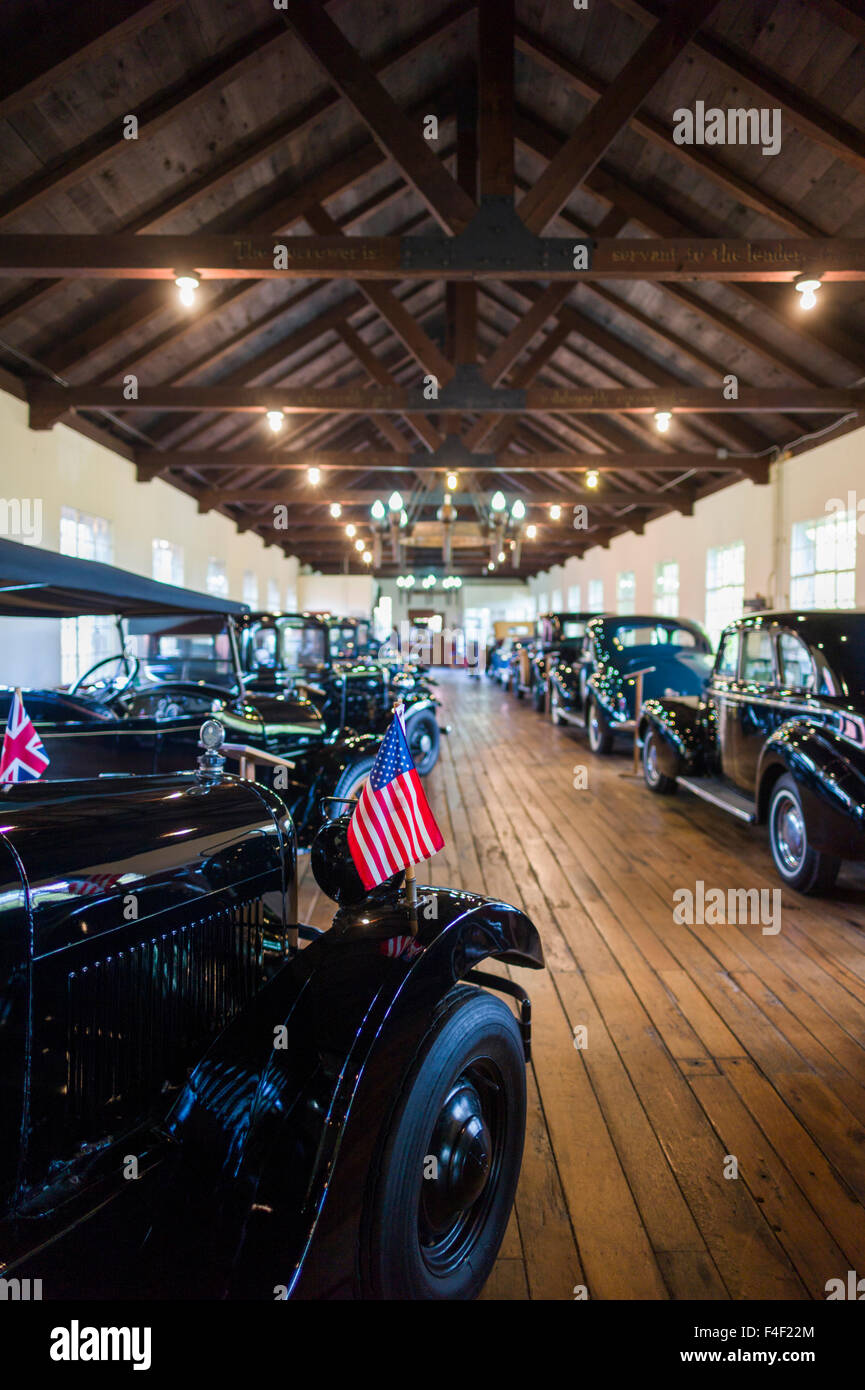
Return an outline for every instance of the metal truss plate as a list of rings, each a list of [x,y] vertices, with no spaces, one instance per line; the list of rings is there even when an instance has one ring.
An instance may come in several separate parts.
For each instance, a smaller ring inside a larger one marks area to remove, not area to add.
[[[436,236],[403,237],[401,244],[401,265],[404,270],[439,271],[443,274],[476,272],[485,273],[522,271],[542,276],[546,273],[569,271],[575,275],[591,267],[593,243],[590,239],[564,238],[539,238],[530,233],[507,198],[487,198],[482,200],[478,213],[462,233],[454,237]]]

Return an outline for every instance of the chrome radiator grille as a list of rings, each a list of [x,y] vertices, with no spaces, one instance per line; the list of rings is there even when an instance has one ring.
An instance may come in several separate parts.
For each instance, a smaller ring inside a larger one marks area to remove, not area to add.
[[[258,900],[223,910],[119,949],[68,975],[68,1052],[67,1095],[70,1118],[85,1119],[107,1108],[123,1115],[138,1108],[135,1102],[181,1084],[211,1037],[215,1036],[255,993],[261,982],[262,934],[262,903]]]

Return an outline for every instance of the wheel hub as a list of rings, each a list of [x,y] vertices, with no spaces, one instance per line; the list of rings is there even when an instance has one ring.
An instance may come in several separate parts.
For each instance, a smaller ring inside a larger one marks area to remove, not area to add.
[[[484,1118],[481,1100],[477,1090],[466,1077],[460,1077],[451,1090],[439,1115],[426,1158],[435,1158],[435,1173],[424,1178],[421,1201],[426,1228],[435,1237],[447,1231],[462,1214],[473,1206],[486,1187],[492,1166],[492,1140]]]
[[[803,859],[805,848],[805,832],[803,820],[799,807],[791,797],[785,795],[779,802],[776,811],[776,837],[779,853],[786,867],[792,872],[799,867]]]

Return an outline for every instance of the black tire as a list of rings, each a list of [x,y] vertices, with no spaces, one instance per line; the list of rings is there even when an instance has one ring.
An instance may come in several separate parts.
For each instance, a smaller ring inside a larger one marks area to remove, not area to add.
[[[590,749],[596,755],[606,756],[611,753],[613,745],[613,737],[605,714],[594,697],[589,697],[586,709],[586,725]]]
[[[440,731],[434,712],[425,709],[413,716],[409,710],[406,719],[406,735],[416,768],[420,775],[425,775],[434,767],[439,755]]]
[[[650,726],[646,732],[643,745],[643,766],[645,783],[649,790],[658,795],[668,795],[674,793],[677,785],[675,777],[667,776],[660,771],[657,765],[657,751],[659,736]]]
[[[557,684],[554,680],[550,680],[550,717],[553,725],[559,727],[565,722],[561,717],[560,708],[561,701],[560,694]]]
[[[503,1002],[483,991],[460,984],[444,998],[404,1080],[391,1115],[383,1127],[365,1199],[361,1255],[361,1294],[366,1299],[403,1300],[468,1300],[476,1297],[487,1281],[505,1233],[520,1172],[525,1130],[526,1096],[524,1048],[514,1017]],[[423,1175],[430,1158],[447,1152],[451,1160],[439,1159],[438,1178]],[[461,1194],[446,1180],[461,1176],[465,1185]]]
[[[778,779],[772,791],[768,815],[770,847],[775,865],[784,883],[803,894],[828,892],[835,883],[841,864],[840,858],[813,849],[809,843],[806,824],[798,788],[793,777],[787,774]]]
[[[358,796],[372,769],[375,759],[369,754],[357,759],[344,769],[338,778],[332,794],[333,798],[345,798],[344,801],[333,799],[325,803],[327,819],[336,817],[353,809],[352,799]]]

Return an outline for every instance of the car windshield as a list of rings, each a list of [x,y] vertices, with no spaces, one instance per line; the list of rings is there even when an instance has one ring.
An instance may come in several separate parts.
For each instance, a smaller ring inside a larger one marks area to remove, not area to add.
[[[561,641],[567,643],[572,643],[578,641],[583,637],[586,625],[584,621],[566,620],[561,625]]]
[[[624,623],[607,626],[607,636],[614,650],[620,650],[626,647],[641,646],[665,646],[704,652],[709,651],[708,642],[692,629],[679,624],[668,622],[655,623],[643,621],[632,624]]]
[[[143,634],[133,637],[131,641],[141,664],[142,677],[153,682],[175,681],[212,683],[221,685],[233,679],[233,666],[228,632],[184,632],[167,632]]]
[[[359,629],[352,624],[341,625],[333,623],[328,630],[330,660],[353,658],[359,654]]]
[[[301,619],[295,621],[288,619],[279,624],[281,663],[286,670],[304,670],[313,669],[326,661],[325,632],[318,624],[306,623]]]

